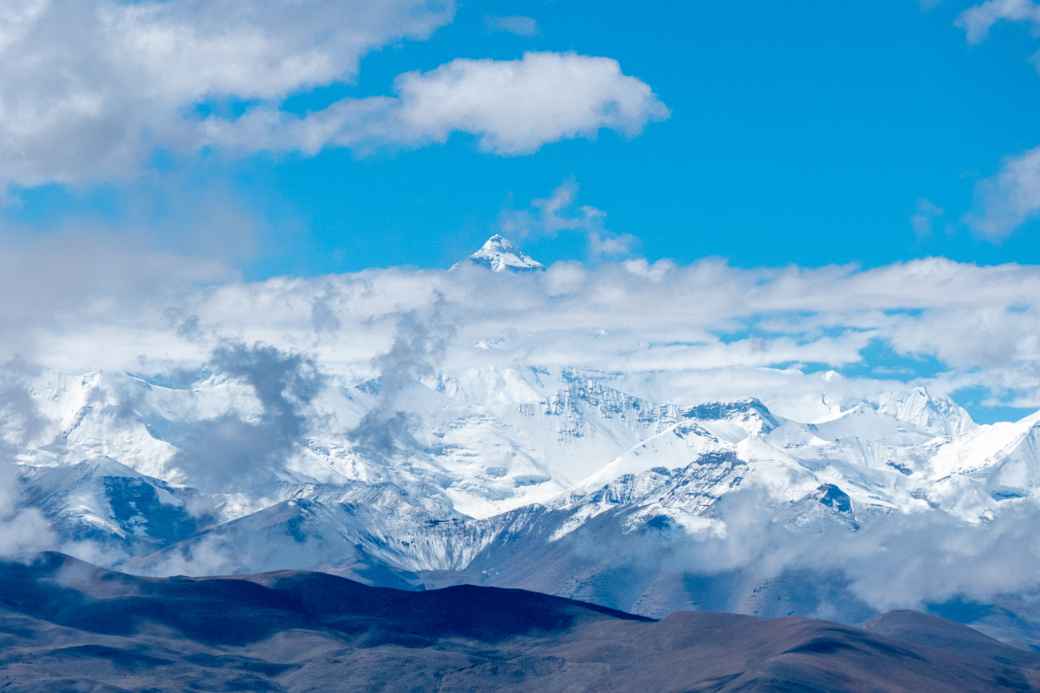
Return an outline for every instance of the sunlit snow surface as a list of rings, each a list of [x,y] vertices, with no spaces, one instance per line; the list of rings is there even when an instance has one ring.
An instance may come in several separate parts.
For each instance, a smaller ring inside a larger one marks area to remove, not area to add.
[[[214,515],[228,521],[284,500],[331,489],[386,484],[412,493],[432,516],[487,518],[531,503],[576,506],[617,480],[632,477],[648,487],[630,492],[647,498],[658,492],[653,469],[679,470],[708,457],[730,454],[747,467],[739,484],[761,486],[776,500],[797,501],[824,484],[837,484],[858,507],[875,506],[910,512],[923,503],[934,503],[973,522],[1012,497],[1029,497],[1036,490],[1037,416],[1013,423],[975,425],[960,407],[917,388],[886,395],[876,402],[855,402],[829,421],[806,424],[778,417],[756,400],[683,406],[654,402],[622,392],[607,376],[532,368],[502,369],[483,368],[447,374],[418,385],[417,428],[389,450],[360,450],[350,435],[374,400],[364,384],[328,380],[320,395],[306,405],[307,435],[279,467],[242,470],[267,483],[240,487],[232,478],[206,487],[178,462],[178,444],[200,434],[197,426],[229,417],[247,422],[260,419],[262,406],[248,384],[213,376],[176,388],[122,373],[39,374],[29,389],[46,423],[16,455],[27,470],[104,459],[175,486],[197,488],[212,499]],[[700,514],[705,499],[689,504],[693,488],[658,503],[660,512],[681,517]],[[695,489],[709,500],[726,492],[714,485]],[[103,524],[107,519],[92,511],[93,522]]]

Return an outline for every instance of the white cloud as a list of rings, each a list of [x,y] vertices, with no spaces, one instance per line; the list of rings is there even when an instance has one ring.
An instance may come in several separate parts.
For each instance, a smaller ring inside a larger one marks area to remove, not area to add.
[[[315,152],[325,147],[418,146],[445,141],[453,132],[471,133],[484,151],[509,155],[526,154],[559,139],[594,136],[601,128],[636,134],[651,120],[667,117],[667,110],[644,82],[623,74],[616,60],[562,53],[531,53],[518,60],[454,60],[428,72],[408,72],[396,78],[394,96],[347,99],[303,116],[283,110],[284,98],[321,85],[353,82],[364,54],[399,39],[423,39],[453,16],[452,0],[390,0],[373,4],[356,0],[302,0],[293,3],[252,0],[195,0],[127,2],[116,0],[90,0],[70,4],[49,0],[8,0],[0,14],[0,191],[50,183],[77,184],[133,178],[157,151],[188,155],[202,147],[227,148],[243,154],[259,150]]]
[[[453,129],[478,135],[483,149],[506,154],[533,152],[545,143],[561,139],[594,135],[599,129],[615,129],[631,135],[637,134],[649,121],[667,117],[668,111],[644,82],[623,74],[616,60],[568,53],[528,53],[517,61],[456,60],[428,73],[410,73],[398,78],[397,88],[401,95],[402,121],[420,136],[444,140]]]
[[[1030,0],[987,0],[966,10],[958,17],[957,25],[965,31],[967,40],[971,43],[977,43],[985,39],[994,25],[1001,21],[1026,22],[1040,27],[1040,6]]]
[[[606,228],[606,213],[601,209],[588,205],[577,205],[578,185],[573,179],[563,182],[547,197],[533,200],[529,209],[507,209],[500,216],[499,225],[502,233],[518,238],[524,238],[540,236],[554,237],[561,232],[568,231],[583,233],[586,238],[589,255],[595,259],[626,256],[632,252],[638,241],[633,235],[613,232]]]
[[[290,115],[273,107],[254,108],[235,121],[211,116],[203,123],[203,143],[244,152],[260,150],[315,152],[326,147],[348,147],[363,150],[386,146],[410,147],[445,142],[454,132],[476,136],[480,149],[500,155],[526,155],[553,141],[594,136],[602,129],[616,130],[633,137],[649,122],[668,117],[668,110],[646,83],[622,73],[616,60],[565,53],[527,53],[519,60],[454,60],[431,71],[406,73],[395,79],[396,96],[342,100],[320,111],[303,116]]]
[[[276,103],[287,95],[317,85],[353,80],[361,57],[368,51],[400,38],[423,38],[452,17],[451,0],[388,0],[374,4],[357,0],[303,0],[291,3],[256,0],[180,0],[176,2],[97,0],[69,3],[52,0],[6,0],[0,10],[0,167],[0,189],[10,184],[74,183],[131,176],[156,148],[180,151],[196,145],[194,109],[200,104],[225,100]]]
[[[970,387],[983,387],[1004,403],[1037,401],[1040,386],[1040,268],[1012,265],[985,267],[934,259],[863,270],[851,267],[739,269],[715,260],[687,265],[639,260],[591,265],[558,262],[543,273],[515,277],[479,271],[379,270],[310,279],[284,278],[249,284],[203,276],[201,287],[181,276],[177,287],[162,279],[177,265],[174,258],[169,268],[141,263],[141,275],[156,274],[159,280],[123,286],[88,284],[90,300],[49,298],[21,314],[11,313],[4,334],[16,335],[19,320],[34,337],[30,352],[18,338],[3,341],[3,359],[17,352],[35,363],[68,371],[109,368],[146,372],[199,367],[213,348],[228,340],[268,343],[287,352],[313,355],[322,371],[354,378],[369,377],[373,358],[389,349],[402,313],[435,314],[445,330],[444,368],[523,365],[570,366],[628,373],[632,389],[669,402],[754,395],[804,420],[819,413],[845,397],[892,388],[891,377],[924,382],[939,395]],[[880,371],[874,376],[823,379],[823,371],[861,363],[865,347],[879,341],[906,357],[939,359],[946,369],[937,375]],[[82,275],[71,272],[69,293],[74,295]]]
[[[965,220],[979,233],[994,240],[1005,238],[1023,224],[1035,218],[1040,212],[1040,146],[1005,161],[1000,171],[994,176],[979,183],[976,188],[974,207]]]
[[[529,37],[537,35],[539,31],[538,25],[536,20],[530,17],[518,15],[510,16],[490,16],[486,18],[486,23],[490,29],[514,34],[518,36]]]

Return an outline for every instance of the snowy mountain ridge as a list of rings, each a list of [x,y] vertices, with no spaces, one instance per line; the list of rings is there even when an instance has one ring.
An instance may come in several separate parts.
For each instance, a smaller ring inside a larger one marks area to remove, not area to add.
[[[78,378],[43,374],[31,390],[47,423],[34,442],[19,449],[16,456],[26,470],[70,467],[101,458],[172,487],[197,488],[213,499],[212,514],[229,520],[296,496],[306,488],[395,489],[411,496],[423,514],[435,519],[488,518],[534,503],[560,508],[579,502],[560,500],[593,495],[620,478],[640,478],[656,469],[679,470],[700,459],[729,455],[748,466],[748,479],[767,488],[777,498],[795,501],[827,482],[841,487],[855,505],[909,509],[923,496],[973,522],[1009,499],[1029,497],[1037,488],[1040,459],[1033,457],[1038,428],[1031,418],[1012,424],[975,425],[958,405],[914,389],[850,407],[831,421],[805,425],[776,416],[761,401],[709,402],[685,407],[649,402],[572,371],[512,370],[495,374],[496,381],[514,381],[514,396],[475,402],[476,388],[427,390],[435,405],[409,434],[410,442],[377,461],[351,441],[351,433],[373,401],[365,392],[347,384],[332,385],[309,405],[306,417],[313,422],[298,446],[287,448],[284,467],[249,470],[253,477],[267,479],[259,488],[237,488],[228,480],[209,481],[183,454],[213,421],[232,416],[248,424],[262,417],[262,407],[242,384],[213,378],[180,389],[157,385],[130,375],[95,373]],[[444,374],[440,381],[465,382],[489,377],[487,373]],[[95,464],[95,476],[117,476],[107,466]],[[701,511],[685,509],[682,522]]]
[[[782,571],[784,549],[828,575],[842,568],[819,559],[856,540],[899,527],[942,527],[956,535],[1040,508],[1040,412],[1016,422],[979,425],[955,402],[917,386],[899,386],[878,395],[838,400],[821,395],[810,420],[756,397],[655,399],[654,373],[626,374],[503,360],[466,359],[356,375],[348,371],[313,374],[309,362],[259,347],[241,347],[235,362],[166,377],[100,370],[72,374],[43,369],[24,375],[25,402],[13,398],[0,427],[3,451],[17,464],[16,506],[6,511],[38,513],[49,525],[59,548],[146,574],[223,574],[292,568],[331,570],[373,584],[413,588],[465,582],[530,588],[653,614],[681,608],[721,608],[778,613],[818,609],[818,600],[864,608],[839,585],[822,598]],[[472,264],[484,272],[534,271],[542,267],[501,239],[491,239]]]

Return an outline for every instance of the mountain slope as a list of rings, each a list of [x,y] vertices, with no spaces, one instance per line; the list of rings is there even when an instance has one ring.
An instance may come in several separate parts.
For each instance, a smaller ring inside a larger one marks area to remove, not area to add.
[[[1024,690],[1040,685],[1040,656],[1002,645],[966,628],[938,619],[903,613],[887,615],[862,629],[798,618],[767,620],[724,614],[677,614],[658,622],[591,605],[529,592],[463,586],[428,592],[408,592],[370,587],[321,573],[282,572],[234,578],[148,580],[103,570],[58,554],[44,554],[29,563],[0,563],[0,686],[13,691],[88,690],[229,690],[306,691],[329,689],[400,690],[480,690],[739,691],[794,690],[860,691],[945,690],[974,691]]]

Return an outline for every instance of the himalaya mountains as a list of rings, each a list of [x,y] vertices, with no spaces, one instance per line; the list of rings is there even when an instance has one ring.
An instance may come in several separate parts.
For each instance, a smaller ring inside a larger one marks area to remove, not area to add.
[[[1036,552],[1030,539],[1040,481],[1040,413],[1015,422],[979,425],[951,399],[931,395],[926,388],[897,386],[881,396],[825,401],[811,422],[785,418],[754,397],[732,401],[656,401],[629,374],[527,364],[447,366],[415,357],[437,355],[429,327],[404,321],[401,332],[372,379],[325,371],[312,359],[262,345],[222,345],[203,369],[144,375],[120,371],[27,371],[7,385],[9,406],[3,433],[16,489],[4,501],[3,544],[11,550],[58,548],[125,571],[151,575],[252,573],[281,569],[324,569],[374,585],[417,589],[467,583],[528,588],[653,617],[685,609],[729,610],[768,616],[798,613],[859,623],[890,608],[927,607],[1016,642],[1037,640],[1032,601]],[[542,266],[496,236],[471,259],[477,270],[536,273]]]

